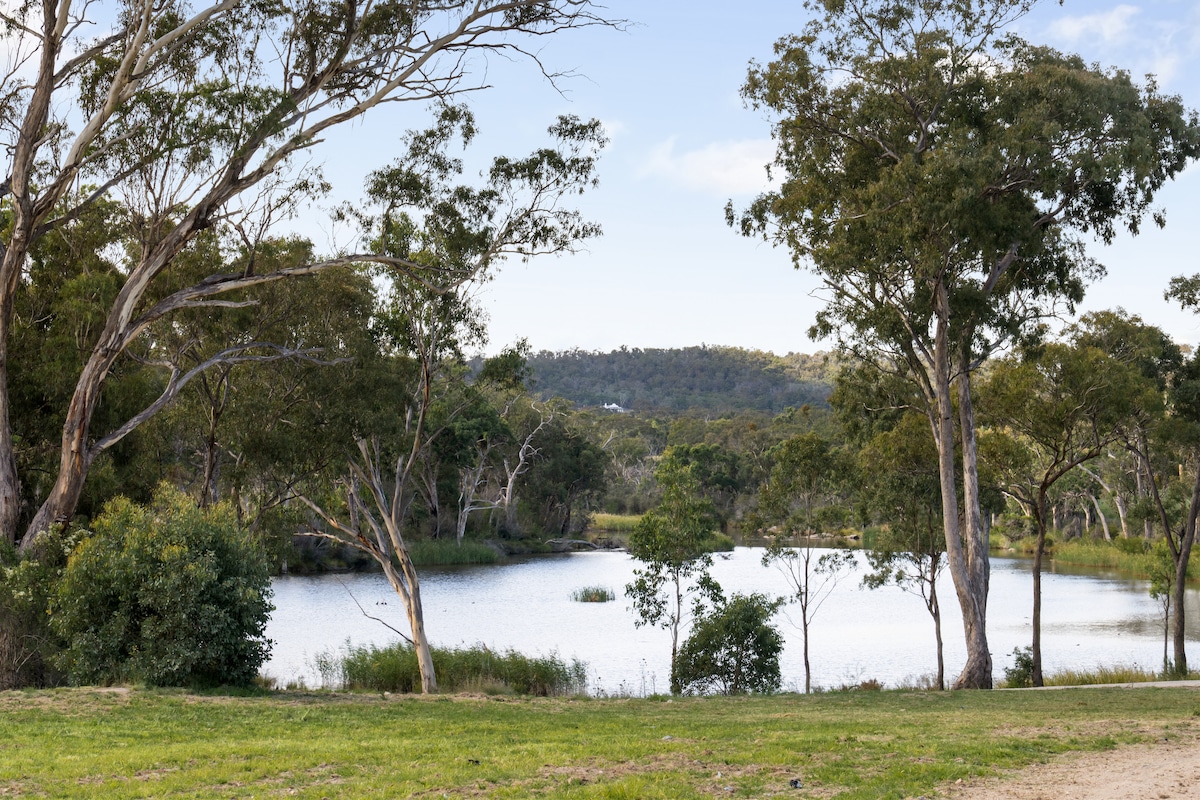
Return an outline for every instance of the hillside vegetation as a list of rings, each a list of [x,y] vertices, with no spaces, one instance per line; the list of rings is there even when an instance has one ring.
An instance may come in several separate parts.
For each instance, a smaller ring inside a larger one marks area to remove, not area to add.
[[[559,352],[542,351],[528,358],[535,390],[544,397],[562,397],[584,407],[615,403],[627,409],[682,411],[700,409],[715,411],[754,410],[773,412],[804,405],[827,406],[835,363],[828,355],[793,353],[783,356],[756,350],[702,345],[677,349],[625,348],[606,353],[571,350]]]

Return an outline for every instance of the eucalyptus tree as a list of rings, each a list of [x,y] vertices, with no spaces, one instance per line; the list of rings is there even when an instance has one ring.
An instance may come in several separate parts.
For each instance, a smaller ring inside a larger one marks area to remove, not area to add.
[[[719,603],[722,598],[720,586],[709,574],[712,565],[711,539],[718,526],[711,502],[704,494],[695,473],[695,466],[665,455],[656,469],[656,477],[663,492],[661,504],[642,516],[628,542],[629,554],[642,565],[633,570],[634,580],[626,586],[625,594],[632,602],[637,626],[650,625],[665,628],[671,632],[671,691],[678,694],[683,688],[677,668],[681,630],[687,619],[702,616],[706,605]]]
[[[1163,532],[1164,546],[1174,571],[1168,580],[1159,580],[1156,593],[1161,597],[1167,594],[1176,611],[1171,622],[1173,659],[1169,665],[1170,671],[1183,676],[1188,673],[1184,597],[1200,512],[1200,355],[1194,353],[1165,376],[1166,415],[1152,421],[1147,436],[1125,443],[1147,468],[1150,516]],[[1173,277],[1164,299],[1175,299],[1184,309],[1200,310],[1200,275]]]
[[[375,315],[387,356],[411,367],[408,390],[361,422],[340,493],[327,499],[300,496],[322,524],[309,534],[350,545],[376,560],[404,605],[419,666],[423,692],[436,691],[436,678],[424,622],[418,575],[407,547],[423,470],[468,403],[469,393],[444,392],[455,384],[445,379],[462,368],[464,343],[481,340],[482,326],[471,300],[470,282],[482,278],[495,259],[506,253],[568,252],[601,231],[562,201],[594,184],[598,154],[606,141],[599,124],[565,116],[548,129],[555,146],[539,148],[526,158],[495,157],[482,187],[457,184],[463,165],[449,153],[456,140],[469,141],[474,130],[473,118],[465,108],[446,106],[431,129],[406,135],[404,156],[367,177],[367,193],[373,204],[354,213],[364,240],[374,250],[409,267],[388,274],[387,300]]]
[[[890,584],[921,598],[933,622],[937,657],[935,682],[939,690],[945,689],[945,670],[940,601],[936,588],[945,566],[945,539],[942,531],[940,486],[938,481],[936,452],[927,431],[924,414],[908,409],[891,429],[877,433],[858,452],[860,487],[868,508],[884,524],[865,554],[871,569],[862,579],[863,587],[876,589]]]
[[[315,164],[331,133],[388,104],[442,101],[485,86],[486,77],[472,70],[490,53],[528,57],[553,81],[554,70],[540,63],[529,42],[581,26],[614,24],[600,17],[590,0],[414,0],[362,3],[351,0],[269,4],[220,0],[196,10],[185,3],[129,0],[118,7],[56,0],[25,0],[5,7],[0,26],[12,68],[0,78],[3,225],[0,237],[0,532],[27,548],[39,532],[72,516],[92,462],[129,432],[124,425],[103,432],[91,429],[108,374],[154,323],[184,309],[219,310],[222,294],[347,263],[372,261],[402,272],[420,266],[379,252],[353,253],[260,274],[243,262],[189,284],[173,283],[175,261],[207,230],[231,241],[252,244],[328,186]],[[131,244],[122,282],[75,383],[65,414],[56,480],[23,534],[8,387],[13,310],[21,278],[37,240],[74,220],[105,197],[114,197],[129,210]],[[161,395],[169,397],[193,370],[171,370]],[[534,237],[517,250],[540,252],[548,243]],[[480,264],[500,255],[500,248],[475,260]]]
[[[805,693],[811,692],[810,627],[813,619],[838,582],[855,565],[855,558],[849,551],[816,547],[816,538],[823,530],[824,520],[841,518],[848,487],[852,481],[853,466],[843,454],[832,450],[827,442],[814,433],[795,435],[781,443],[772,452],[773,465],[769,477],[757,493],[757,507],[751,516],[752,526],[777,535],[762,557],[763,566],[776,565],[791,589],[786,601],[799,606],[805,673]],[[785,543],[800,536],[798,544]]]
[[[1172,380],[1181,373],[1185,360],[1181,349],[1161,328],[1147,323],[1139,316],[1118,309],[1086,313],[1070,330],[1070,338],[1079,346],[1095,347],[1136,370],[1165,398]],[[1109,449],[1104,460],[1080,466],[1111,498],[1119,516],[1123,536],[1128,537],[1130,512],[1141,502],[1152,503],[1150,486],[1153,480],[1151,466],[1141,455],[1150,451],[1150,435],[1161,426],[1167,409],[1161,401],[1156,406],[1143,408],[1140,416],[1130,419],[1125,429],[1124,447]],[[1143,515],[1141,535],[1150,538],[1152,530],[1152,521]]]
[[[807,266],[821,279],[828,301],[810,334],[835,337],[843,349],[886,370],[897,367],[919,387],[938,453],[948,565],[962,610],[968,658],[955,686],[985,688],[993,683],[985,620],[990,568],[982,518],[971,375],[1003,344],[1037,335],[1045,318],[1075,303],[1102,268],[1084,254],[1084,234],[1110,241],[1121,224],[1136,233],[1160,187],[1200,152],[1200,122],[1174,97],[1161,95],[1152,81],[1139,88],[1124,71],[1088,66],[1082,59],[1003,34],[1006,27],[1028,11],[1034,0],[827,0],[805,4],[819,13],[803,33],[779,40],[772,63],[752,66],[742,93],[750,105],[772,114],[779,188],[762,195],[739,215],[727,207],[729,223],[791,249],[796,267]],[[963,455],[955,458],[956,435]]]
[[[999,449],[1010,454],[1001,467],[1005,491],[1030,510],[1034,520],[1036,540],[1033,563],[1032,654],[1032,685],[1043,686],[1041,632],[1042,605],[1041,576],[1046,543],[1051,490],[1079,466],[1095,459],[1124,437],[1126,429],[1141,416],[1141,410],[1159,401],[1154,388],[1135,368],[1112,357],[1097,348],[1055,342],[1045,345],[1022,358],[1011,357],[994,364],[980,390],[981,418],[994,429],[990,435],[1008,437],[1010,445]]]
[[[303,484],[340,466],[351,436],[372,405],[389,402],[400,376],[385,375],[378,341],[370,325],[377,301],[374,283],[360,270],[347,266],[324,271],[303,280],[264,284],[229,296],[243,306],[217,316],[191,310],[153,328],[157,351],[171,354],[162,360],[193,367],[210,360],[223,348],[260,343],[236,358],[224,358],[195,377],[170,407],[147,423],[142,432],[147,446],[158,449],[159,469],[177,485],[190,488],[202,507],[225,499],[234,502],[241,523],[259,531],[267,521],[289,543],[284,507]],[[312,245],[300,239],[263,241],[253,258],[267,270],[311,261]],[[196,264],[197,278],[209,273],[211,263]],[[219,258],[215,247],[203,257]]]

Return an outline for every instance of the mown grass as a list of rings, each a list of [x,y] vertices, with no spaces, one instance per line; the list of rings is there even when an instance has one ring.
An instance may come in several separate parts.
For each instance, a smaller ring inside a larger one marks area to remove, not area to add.
[[[1194,737],[1200,728],[1200,692],[1177,687],[1120,690],[1088,689],[1047,692],[857,692],[807,696],[677,699],[524,699],[459,696],[420,697],[283,693],[253,697],[194,696],[175,692],[70,690],[0,694],[0,795],[79,798],[296,796],[302,798],[429,797],[704,798],[714,797],[899,798],[931,794],[953,782],[1041,761],[1068,750],[1103,750],[1127,743]],[[792,777],[803,780],[803,789],[789,788]]]

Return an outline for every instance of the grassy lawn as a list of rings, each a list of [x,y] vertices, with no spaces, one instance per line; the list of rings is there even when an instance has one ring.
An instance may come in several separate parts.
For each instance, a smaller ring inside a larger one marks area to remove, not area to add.
[[[1118,744],[1194,735],[1200,728],[1200,691],[1177,688],[963,693],[871,692],[727,699],[535,699],[470,696],[417,697],[283,693],[251,697],[199,696],[175,692],[78,690],[0,693],[0,797],[307,797],[458,797],[697,798],[702,797],[901,798],[931,794],[948,782],[1040,761],[1062,751],[1112,748]],[[792,778],[802,779],[803,789],[789,787]]]

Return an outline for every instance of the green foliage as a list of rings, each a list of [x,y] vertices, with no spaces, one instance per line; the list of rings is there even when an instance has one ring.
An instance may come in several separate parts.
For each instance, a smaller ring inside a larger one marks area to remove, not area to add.
[[[1148,540],[1138,537],[1132,537],[1130,538],[1117,538],[1113,540],[1111,544],[1115,549],[1124,554],[1131,555],[1142,555],[1146,553],[1150,550],[1151,544]]]
[[[1027,646],[1023,648],[1015,648],[1012,652],[1014,659],[1013,666],[1005,668],[1005,683],[1008,688],[1027,688],[1033,686],[1034,664],[1033,647]]]
[[[667,590],[694,579],[699,583],[692,589],[702,595],[712,591],[706,571],[713,565],[708,544],[715,527],[711,504],[702,494],[691,467],[685,467],[669,459],[663,459],[656,474],[663,491],[663,499],[659,507],[643,515],[629,539],[628,548],[631,556],[646,566],[634,570],[635,581],[626,587],[626,593],[633,601],[639,624],[662,625],[677,624],[684,610],[671,605]]]
[[[682,645],[673,668],[672,683],[682,694],[703,694],[713,691],[726,695],[775,692],[781,685],[779,658],[784,644],[783,636],[770,620],[782,603],[757,593],[749,595],[736,594],[695,621],[687,638]]]
[[[409,555],[415,566],[481,565],[494,564],[501,558],[495,549],[481,542],[467,540],[458,545],[452,540],[413,540],[406,541]]]
[[[840,525],[844,518],[844,493],[853,482],[855,466],[843,451],[833,449],[828,441],[813,432],[788,438],[770,452],[773,463],[768,480],[759,490],[757,511],[752,524],[761,529],[777,528],[784,536],[818,534]]]
[[[716,524],[711,502],[704,497],[692,465],[685,465],[670,457],[664,457],[655,474],[663,492],[661,505],[644,515],[629,538],[628,547],[631,556],[643,565],[633,571],[634,579],[624,590],[632,602],[637,626],[650,625],[669,629],[672,634],[672,692],[677,693],[679,688],[674,682],[674,666],[678,649],[680,628],[688,612],[687,605],[690,600],[692,617],[699,616],[707,603],[718,602],[721,596],[720,587],[708,572],[712,565],[710,545]]]
[[[496,654],[483,645],[466,648],[452,649],[431,648],[439,690],[449,692],[479,691],[540,696],[562,696],[582,694],[586,691],[587,675],[586,665],[576,660],[566,664],[559,656],[529,657],[511,650]],[[404,693],[420,692],[421,684],[417,658],[411,646],[402,643],[383,647],[347,647],[345,654],[323,654],[317,659],[326,684],[341,689]]]
[[[608,484],[610,460],[607,453],[583,431],[559,415],[543,428],[538,447],[538,458],[529,470],[522,499],[544,532],[551,535],[566,535],[580,532],[586,528],[591,512],[596,507]]]
[[[268,656],[270,642],[262,637],[271,609],[268,567],[259,546],[237,526],[235,509],[224,504],[201,510],[182,492],[163,484],[147,508],[123,498],[112,500],[93,524],[93,532],[72,551],[51,607],[53,629],[66,643],[58,662],[73,684],[143,681],[152,685],[249,685]]]
[[[50,628],[49,613],[54,591],[70,551],[75,546],[77,531],[65,533],[57,526],[44,536],[35,552],[20,553],[11,545],[0,539],[0,691],[17,688],[55,685],[63,677],[52,665],[62,643]]]

